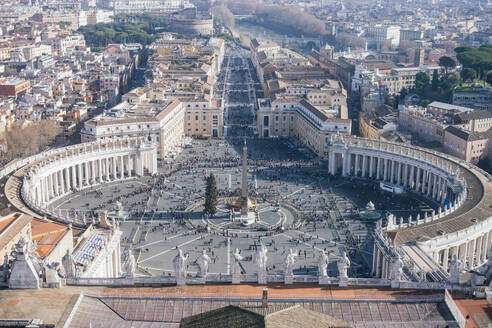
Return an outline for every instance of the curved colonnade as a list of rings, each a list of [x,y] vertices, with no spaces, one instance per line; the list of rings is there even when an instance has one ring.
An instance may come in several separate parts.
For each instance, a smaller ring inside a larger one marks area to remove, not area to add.
[[[390,186],[421,194],[435,202],[438,211],[413,218],[399,218],[389,215],[386,226],[379,228],[381,238],[376,238],[373,261],[373,275],[377,278],[389,279],[391,274],[391,264],[396,254],[409,245],[420,250],[428,259],[413,259],[412,267],[420,267],[419,261],[431,260],[446,276],[449,262],[455,255],[462,261],[467,269],[473,269],[485,262],[492,245],[492,210],[489,206],[492,202],[491,176],[471,164],[444,154],[417,147],[382,141],[332,135],[325,149],[329,174],[341,174],[346,177],[378,180]],[[50,211],[47,206],[57,199],[73,192],[100,184],[142,175],[146,172],[153,174],[157,172],[157,156],[155,148],[139,137],[100,142],[86,143],[48,151],[14,163],[0,171],[1,178],[20,168],[25,174],[20,192],[23,202],[36,212],[61,222],[84,226],[84,220]]]
[[[155,147],[141,138],[124,138],[107,141],[87,143],[61,148],[55,153],[50,152],[23,168],[24,176],[20,194],[25,204],[36,212],[62,222],[81,226],[86,224],[85,219],[77,217],[71,217],[67,210],[63,216],[61,211],[56,212],[48,208],[50,203],[73,192],[105,183],[121,180],[135,176],[142,176],[146,172],[154,175],[157,171],[157,153]]]
[[[392,251],[388,252],[388,245],[415,245],[444,270],[444,276],[454,255],[463,262],[465,269],[473,269],[485,263],[492,246],[492,210],[489,206],[492,202],[492,176],[470,164],[448,155],[417,147],[383,141],[333,135],[326,149],[329,173],[346,176],[378,180],[390,187],[400,188],[409,192],[419,193],[435,202],[439,211],[412,218],[397,218],[393,215],[388,215],[386,225],[381,229],[382,243],[374,242],[373,273],[375,277],[388,278],[391,273]],[[413,265],[419,266],[419,262],[427,259],[414,259]],[[419,257],[418,251],[414,251],[414,257]]]

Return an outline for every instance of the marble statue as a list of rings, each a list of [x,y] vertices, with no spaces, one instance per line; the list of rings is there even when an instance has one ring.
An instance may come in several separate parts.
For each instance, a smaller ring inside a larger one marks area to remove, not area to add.
[[[240,275],[241,273],[241,269],[240,264],[239,262],[244,258],[240,255],[238,247],[237,247],[233,253],[233,257],[234,259],[233,264],[231,270],[231,274],[234,275]]]
[[[136,269],[136,261],[134,256],[131,250],[127,250],[127,260],[125,263],[125,277],[130,278],[134,278]]]
[[[0,268],[0,282],[6,282],[8,278],[9,271],[8,256],[9,255],[5,254],[4,261],[4,262]]]
[[[267,259],[268,261],[267,253],[268,251],[262,242],[255,255],[254,262],[258,267],[258,271],[261,272],[266,272],[267,268]]]
[[[295,257],[297,256],[296,252],[292,249],[289,249],[289,252],[286,257],[284,262],[285,264],[284,276],[292,276],[293,274],[293,266],[295,263]]]
[[[45,279],[49,287],[54,288],[60,288],[61,286],[61,280],[58,274],[58,270],[59,263],[50,263],[52,264],[45,265],[43,266]]]
[[[181,249],[179,249],[178,252],[177,256],[173,259],[173,263],[175,274],[178,284],[179,285],[183,285],[185,284],[186,274],[186,260],[188,259],[188,255],[184,255]]]
[[[393,280],[398,281],[402,279],[403,273],[403,263],[399,255],[395,256],[392,261],[391,274],[391,280]]]
[[[460,279],[460,273],[462,269],[462,264],[461,260],[458,259],[456,255],[453,255],[453,259],[450,261],[449,266],[449,272],[450,276],[449,281],[452,283],[459,283]]]
[[[342,256],[338,259],[337,264],[338,269],[339,273],[339,278],[342,279],[346,279],[348,278],[347,269],[349,268],[351,263],[348,257],[347,256],[345,251],[343,251]]]
[[[262,243],[255,254],[254,261],[258,268],[258,283],[261,284],[266,284],[267,282],[267,259],[268,261],[267,252],[267,248],[263,245]]]
[[[211,259],[207,254],[205,249],[203,249],[201,254],[196,261],[200,269],[198,276],[204,278],[206,277],[208,270],[209,264],[211,261]]]
[[[329,262],[329,258],[324,251],[325,250],[322,250],[318,260],[318,276],[322,277],[326,277],[327,275],[327,267]]]
[[[75,262],[72,255],[69,249],[67,249],[67,253],[63,256],[62,261],[62,265],[65,271],[65,277],[68,278],[74,278],[76,275]]]
[[[9,284],[9,288],[16,289],[36,289],[40,288],[40,278],[42,269],[39,265],[38,259],[35,255],[35,248],[33,248],[33,243],[24,236],[20,240],[15,246],[15,250],[11,254],[14,258],[11,271],[8,282]]]

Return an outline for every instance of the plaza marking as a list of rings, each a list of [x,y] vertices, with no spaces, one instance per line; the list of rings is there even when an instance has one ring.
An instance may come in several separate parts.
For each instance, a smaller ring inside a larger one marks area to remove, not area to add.
[[[295,194],[307,188],[313,187],[311,186],[316,183],[322,183],[320,182],[324,180],[327,178],[324,178],[316,181],[314,181],[306,186],[299,189],[283,197],[282,199],[286,199]],[[314,187],[313,190],[314,192]]]
[[[180,233],[182,234],[175,235],[166,239],[164,239],[157,241],[153,242],[140,246],[134,248],[135,250],[139,249],[152,245],[163,242],[176,238],[187,234],[185,233]]]
[[[320,248],[310,244],[306,242],[303,242],[299,240],[299,242],[309,247],[309,248],[313,248],[319,251],[320,251],[324,250]],[[279,236],[283,236],[290,239],[297,239],[298,241],[298,238],[296,238],[285,233],[281,233],[283,234],[279,234]]]
[[[112,187],[114,182],[115,187],[116,186],[121,186],[118,181],[112,181],[112,182],[103,184],[96,188],[90,189],[90,191],[88,192],[97,191],[106,187]],[[73,198],[69,198],[54,208],[55,210],[57,209],[68,202],[76,199],[77,198],[82,196],[82,192],[86,191],[85,190],[81,190]],[[145,186],[149,187],[149,185],[140,181],[136,180],[132,181],[127,181],[127,183],[138,183]],[[87,211],[91,210],[89,209],[90,210],[85,210]]]
[[[139,264],[147,261],[158,256],[165,254],[173,250],[179,249],[181,247],[191,243],[195,241],[203,238],[209,235],[208,233],[206,234],[201,236],[190,240],[186,242],[173,247],[173,248],[166,250],[154,255],[140,261],[137,263]]]

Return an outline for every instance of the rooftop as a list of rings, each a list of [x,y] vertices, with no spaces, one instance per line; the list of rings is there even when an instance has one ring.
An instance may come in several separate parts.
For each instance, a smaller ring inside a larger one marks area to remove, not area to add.
[[[299,305],[294,305],[282,303],[271,303],[265,307],[248,303],[231,305],[220,308],[181,319],[180,327],[212,327],[216,328],[223,327],[231,328],[236,327],[242,327],[246,328],[257,327],[278,327],[289,328],[306,327],[346,328],[350,327],[348,323],[340,319],[335,318],[320,312],[307,309]]]
[[[472,111],[461,113],[456,114],[457,117],[463,122],[471,120],[490,119],[492,118],[492,112],[490,112],[486,110],[472,110]]]
[[[169,101],[164,103],[159,103],[143,102],[135,104],[124,102],[108,110],[103,114],[96,117],[88,122],[86,122],[92,125],[108,125],[122,123],[156,121],[162,119],[170,111],[176,107],[176,102]]]
[[[32,236],[33,240],[35,240],[37,244],[37,248],[36,250],[40,258],[42,259],[49,255],[53,249],[57,246],[59,242],[67,233],[71,233],[67,226],[59,224],[52,222],[44,222],[40,220],[34,219],[31,222]]]
[[[451,111],[455,111],[464,112],[473,111],[473,109],[461,106],[459,106],[451,104],[435,101],[427,105],[430,107],[434,107]]]
[[[32,221],[32,217],[26,214],[20,213],[14,213],[7,216],[0,218],[0,249],[2,249],[27,225]]]
[[[88,327],[88,318],[94,319],[91,323],[93,327],[135,327],[178,327],[181,318],[233,304],[248,303],[249,306],[258,306],[264,286],[240,284],[242,285],[220,285],[123,288],[66,286],[60,289],[18,290],[0,290],[0,318],[40,318],[45,323],[53,323],[62,328],[81,292],[86,295],[76,311],[70,327]],[[423,326],[433,326],[450,324],[453,328],[454,322],[443,302],[443,294],[439,291],[396,290],[388,288],[342,288],[307,284],[288,286],[281,284],[269,284],[269,304],[283,306],[299,304],[309,310],[320,312],[348,322],[357,327],[401,327],[403,323],[410,327]]]

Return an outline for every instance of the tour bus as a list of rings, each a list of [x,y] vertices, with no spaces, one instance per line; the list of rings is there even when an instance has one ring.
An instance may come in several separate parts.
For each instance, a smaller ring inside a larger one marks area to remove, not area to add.
[[[380,182],[380,188],[383,190],[397,194],[399,194],[403,193],[403,188],[398,186],[382,182]]]

